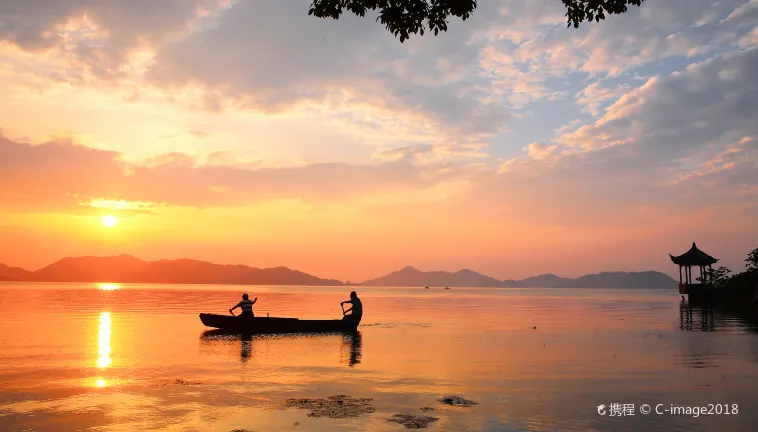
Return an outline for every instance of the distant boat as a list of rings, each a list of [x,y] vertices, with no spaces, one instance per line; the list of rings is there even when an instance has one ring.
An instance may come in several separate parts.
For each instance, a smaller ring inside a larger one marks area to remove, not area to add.
[[[351,319],[349,314],[344,319],[322,320],[301,320],[297,318],[264,317],[240,318],[236,316],[201,313],[200,317],[201,321],[205,326],[219,329],[228,332],[262,334],[283,333],[320,333],[343,332],[356,332],[359,321]]]
[[[449,287],[445,287],[446,291],[447,290],[451,289]]]
[[[429,289],[428,285],[427,287],[426,285],[425,289]]]

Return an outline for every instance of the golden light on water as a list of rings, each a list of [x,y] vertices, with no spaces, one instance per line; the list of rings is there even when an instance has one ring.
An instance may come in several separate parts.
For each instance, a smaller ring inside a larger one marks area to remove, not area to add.
[[[106,381],[103,379],[98,379],[95,384],[96,384],[97,387],[105,387],[106,385]]]
[[[111,330],[111,317],[109,312],[104,312],[100,314],[99,335],[98,346],[99,350],[98,352],[99,356],[97,362],[97,366],[100,368],[106,368],[111,364],[112,360],[110,356],[111,352],[110,344]]]
[[[101,290],[109,291],[114,290],[120,289],[120,285],[118,284],[102,283],[104,284],[97,284],[98,288]]]

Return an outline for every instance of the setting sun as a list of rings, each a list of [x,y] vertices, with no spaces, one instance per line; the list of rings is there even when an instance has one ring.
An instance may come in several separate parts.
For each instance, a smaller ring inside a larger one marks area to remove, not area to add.
[[[116,217],[115,217],[111,215],[107,215],[102,217],[101,221],[104,226],[108,227],[112,227],[116,225],[117,221]]]

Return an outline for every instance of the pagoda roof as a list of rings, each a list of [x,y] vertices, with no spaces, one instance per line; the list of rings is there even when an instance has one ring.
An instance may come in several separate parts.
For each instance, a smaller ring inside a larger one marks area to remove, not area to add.
[[[688,251],[681,255],[677,256],[670,255],[672,262],[678,265],[685,266],[705,266],[715,264],[718,260],[697,248],[696,243],[693,242],[692,246]]]

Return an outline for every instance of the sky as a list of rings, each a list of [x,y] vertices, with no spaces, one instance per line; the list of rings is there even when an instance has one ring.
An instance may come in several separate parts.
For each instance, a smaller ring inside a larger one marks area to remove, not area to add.
[[[412,37],[402,44],[371,17],[344,16],[336,21],[307,16],[309,1],[197,0],[0,0],[0,245],[0,263],[34,270],[65,256],[130,254],[147,260],[189,258],[259,267],[286,266],[322,277],[360,281],[411,265],[423,270],[472,269],[503,280],[550,272],[571,278],[593,272],[659,270],[675,276],[679,272],[667,255],[684,253],[693,242],[734,270],[743,270],[745,256],[758,242],[758,0],[647,0],[643,6],[601,22],[567,29],[562,2],[554,0],[481,1],[470,20],[451,19],[447,33]],[[104,215],[116,216],[117,224],[108,228],[101,221]]]

